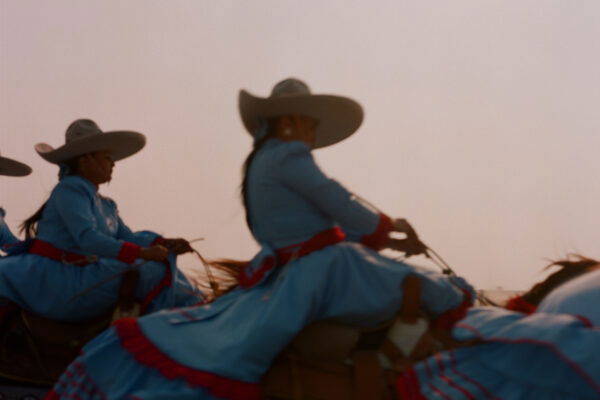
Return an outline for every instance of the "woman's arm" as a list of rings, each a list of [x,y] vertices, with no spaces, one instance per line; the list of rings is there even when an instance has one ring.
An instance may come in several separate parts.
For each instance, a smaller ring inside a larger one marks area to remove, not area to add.
[[[49,200],[55,207],[61,219],[79,248],[87,253],[103,257],[113,258],[128,263],[133,263],[138,256],[147,259],[163,259],[167,252],[147,251],[151,250],[129,241],[118,239],[105,234],[98,229],[94,211],[97,199],[90,195],[86,188],[76,184],[70,183],[61,185],[56,188]]]
[[[316,164],[307,146],[300,142],[290,142],[285,144],[285,151],[280,152],[274,159],[272,169],[281,183],[289,187],[315,206],[341,226],[350,237],[374,249],[380,249],[388,246],[389,234],[393,229],[393,224],[390,218],[374,209],[349,191],[336,181],[327,177]]]

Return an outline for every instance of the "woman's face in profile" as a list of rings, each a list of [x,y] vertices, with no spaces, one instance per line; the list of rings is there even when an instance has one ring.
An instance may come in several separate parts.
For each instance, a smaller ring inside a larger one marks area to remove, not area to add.
[[[316,141],[316,129],[318,125],[318,121],[316,119],[306,116],[295,115],[287,117],[282,117],[279,126],[279,131],[277,135],[281,140],[290,141],[296,140],[301,141],[308,145],[311,149],[314,148]]]
[[[315,147],[316,141],[316,129],[318,125],[318,121],[314,118],[303,116],[299,116],[297,124],[298,124],[299,135],[301,135],[304,142],[309,145],[311,149]]]
[[[106,150],[102,150],[87,154],[86,154],[79,159],[79,170],[81,175],[97,185],[110,181],[112,177],[112,172],[114,167],[114,163],[110,151]]]

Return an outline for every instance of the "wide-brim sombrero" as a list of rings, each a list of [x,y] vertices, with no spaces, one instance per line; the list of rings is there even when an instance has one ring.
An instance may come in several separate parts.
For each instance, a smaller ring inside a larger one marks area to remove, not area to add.
[[[311,94],[306,84],[296,79],[291,78],[278,83],[274,88],[270,96],[266,98],[255,96],[244,90],[239,92],[239,110],[244,126],[249,133],[254,136],[260,119],[289,115],[299,115],[311,117],[317,119],[319,123],[315,132],[315,148],[325,147],[340,142],[354,133],[360,126],[363,120],[363,110],[359,103],[350,98],[341,96],[325,94]]]
[[[111,154],[113,161],[118,161],[130,156],[138,152],[145,146],[146,140],[144,135],[140,133],[132,131],[114,131],[102,132],[92,120],[79,120],[71,124],[66,134],[66,143],[62,146],[55,148],[46,143],[39,143],[35,145],[35,149],[38,154],[47,161],[57,164],[71,160],[81,155],[103,150],[108,150]]]
[[[5,157],[0,156],[0,175],[17,177],[29,175],[33,170],[27,165],[16,160]]]

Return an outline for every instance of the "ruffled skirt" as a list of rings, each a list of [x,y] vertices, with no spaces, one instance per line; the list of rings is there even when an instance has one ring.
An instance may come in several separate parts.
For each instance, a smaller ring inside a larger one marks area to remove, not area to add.
[[[142,398],[146,399],[175,398],[215,399],[220,398],[247,400],[260,398],[260,389],[258,383],[277,355],[303,327],[317,320],[330,319],[357,326],[369,327],[390,319],[396,314],[402,303],[402,282],[408,275],[416,275],[422,279],[422,306],[435,317],[460,305],[465,298],[464,290],[449,281],[447,277],[392,260],[357,244],[343,243],[314,252],[283,267],[259,285],[248,290],[239,288],[207,305],[159,312],[136,320],[124,319],[88,344],[83,353],[63,375],[53,391],[52,398]]]

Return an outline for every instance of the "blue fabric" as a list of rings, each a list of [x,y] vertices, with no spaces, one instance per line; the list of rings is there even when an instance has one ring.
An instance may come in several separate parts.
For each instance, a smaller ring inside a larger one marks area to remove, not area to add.
[[[563,313],[575,315],[580,315],[590,320],[596,326],[600,326],[600,269],[595,271],[584,274],[567,282],[551,292],[541,303],[538,308],[538,312]]]
[[[61,181],[71,173],[70,168],[68,164],[61,163],[59,166],[58,180]]]
[[[14,236],[4,219],[6,213],[4,209],[0,207],[0,250],[5,253],[9,254],[11,253],[21,246],[22,242],[18,238]]]
[[[139,319],[138,323],[147,338],[165,354],[182,365],[244,382],[258,382],[277,355],[303,327],[317,320],[328,319],[363,327],[370,327],[392,318],[402,304],[402,283],[408,275],[417,275],[422,281],[422,307],[434,317],[459,305],[463,300],[463,293],[446,276],[390,259],[356,242],[342,242],[309,254],[273,271],[264,281],[249,290],[238,288],[208,305],[162,311]],[[304,241],[324,230],[339,226],[354,233],[356,238],[375,231],[380,218],[377,212],[366,206],[337,182],[325,176],[316,165],[307,146],[299,142],[282,142],[272,138],[256,155],[248,176],[248,205],[255,238],[264,247],[259,254],[272,254],[274,249]],[[136,361],[119,344],[115,331],[111,330],[88,344],[77,362],[84,367],[88,378],[99,386],[109,398],[142,395],[169,388],[172,398],[189,395],[190,388],[182,381],[168,379]],[[69,377],[65,375],[56,390],[66,396],[74,393],[87,399],[85,391],[68,383]],[[204,389],[196,388],[197,399],[212,399]],[[129,373],[115,375],[111,365]]]
[[[149,246],[158,234],[148,234],[147,230],[140,234],[134,233],[124,224],[119,215],[116,204],[113,200],[102,196],[97,192],[96,186],[89,181],[77,175],[70,175],[57,184],[47,202],[41,219],[38,224],[37,239],[52,243],[55,247],[80,254],[116,258],[125,242],[132,242],[141,246]]]
[[[338,226],[357,239],[374,231],[379,221],[378,213],[366,205],[336,181],[326,176],[316,164],[307,145],[299,141],[285,142],[271,138],[256,155],[250,168],[248,177],[247,198],[254,237],[260,243],[265,243],[276,249],[305,241],[319,232]]]
[[[564,314],[535,313],[529,316],[523,314],[492,307],[472,308],[466,317],[454,328],[454,336],[460,340],[478,339],[480,344],[441,353],[418,364],[415,368],[422,396],[428,399],[467,399],[469,392],[476,399],[496,398],[501,399],[527,400],[548,399],[552,400],[575,399],[596,399],[600,397],[600,329],[588,326],[576,317]]]
[[[264,119],[259,119],[258,122],[257,127],[255,131],[254,137],[254,141],[255,143],[259,141],[265,137],[268,133],[268,122]]]
[[[105,312],[116,303],[121,274],[132,266],[116,259],[124,242],[132,242],[147,247],[158,235],[150,231],[132,232],[119,217],[115,202],[98,194],[92,183],[79,176],[67,176],[53,190],[38,224],[37,238],[48,242],[60,249],[85,255],[93,255],[101,257],[96,263],[82,267],[70,265],[34,254],[20,254],[0,259],[0,297],[7,298],[21,306],[49,318],[73,321],[88,319]],[[149,312],[168,307],[191,305],[199,301],[201,295],[187,280],[177,268],[175,255],[170,255],[170,266],[160,262],[136,261],[141,274],[136,290],[137,297],[142,299],[162,280],[169,267],[175,282],[170,288],[164,289],[148,308]]]

